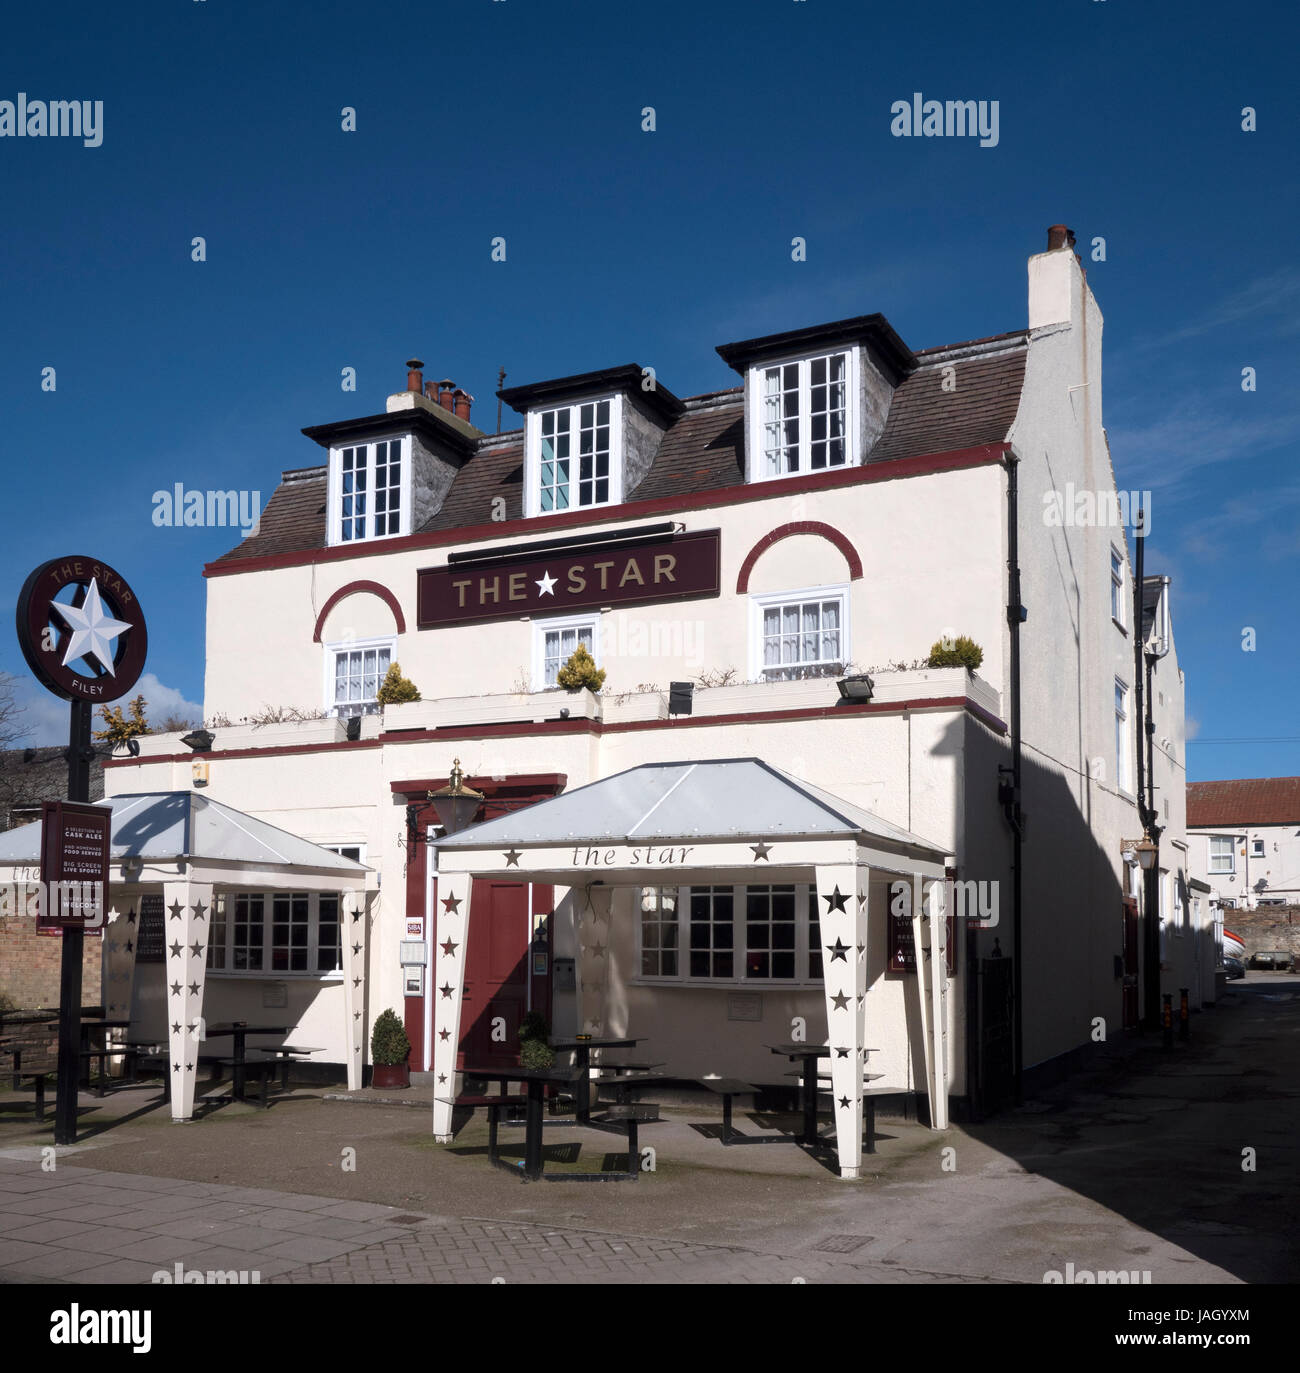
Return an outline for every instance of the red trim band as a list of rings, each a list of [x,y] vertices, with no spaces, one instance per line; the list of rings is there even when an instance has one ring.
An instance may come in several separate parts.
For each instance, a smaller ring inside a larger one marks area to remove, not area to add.
[[[842,553],[849,565],[850,580],[862,579],[863,569],[861,560],[851,541],[840,531],[829,525],[819,521],[800,521],[784,524],[774,529],[758,541],[746,556],[739,573],[736,588],[737,595],[747,594],[750,574],[759,558],[774,544],[787,538],[802,535],[818,536],[832,543]]]
[[[383,600],[394,616],[398,634],[406,633],[406,624],[398,599],[390,589],[377,582],[366,580],[357,580],[349,583],[335,592],[329,597],[316,620],[312,641],[320,644],[323,627],[328,616],[334,607],[349,595],[356,594],[372,594]]]

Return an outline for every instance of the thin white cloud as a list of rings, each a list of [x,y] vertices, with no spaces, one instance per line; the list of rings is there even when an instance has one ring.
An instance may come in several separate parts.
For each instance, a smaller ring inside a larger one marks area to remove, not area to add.
[[[20,678],[14,694],[23,707],[21,722],[25,728],[25,736],[16,742],[20,745],[36,746],[67,745],[69,730],[68,703],[45,691],[34,680]],[[147,718],[156,725],[171,715],[198,721],[202,718],[202,706],[186,699],[180,690],[166,686],[152,673],[144,673],[137,685],[127,696],[109,704],[122,704],[138,695],[145,696]],[[97,709],[92,728],[97,730],[103,727]]]
[[[1300,333],[1300,268],[1289,264],[1272,273],[1254,280],[1235,292],[1221,299],[1209,309],[1177,329],[1140,340],[1136,347],[1142,350],[1168,346],[1246,322],[1272,319],[1274,336]]]

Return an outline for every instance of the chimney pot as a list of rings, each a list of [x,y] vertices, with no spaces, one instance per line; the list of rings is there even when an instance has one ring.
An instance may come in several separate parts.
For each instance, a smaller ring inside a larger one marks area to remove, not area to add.
[[[418,394],[423,394],[423,380],[422,375],[423,361],[417,358],[407,359],[408,372],[407,389]]]
[[[467,423],[470,423],[471,406],[474,398],[461,388],[456,388],[454,392],[454,412],[456,417]]]
[[[1049,226],[1048,233],[1048,251],[1074,246],[1076,240],[1073,231],[1063,224]]]
[[[437,384],[439,388],[438,401],[441,406],[449,411],[454,411],[454,401],[453,396],[455,384],[451,379],[444,379]]]

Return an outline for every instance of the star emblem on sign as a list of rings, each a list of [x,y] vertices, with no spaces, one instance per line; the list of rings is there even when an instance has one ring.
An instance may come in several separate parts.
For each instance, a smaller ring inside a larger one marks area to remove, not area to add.
[[[132,626],[109,615],[103,605],[96,579],[92,578],[81,607],[54,602],[51,607],[65,622],[72,632],[63,661],[64,668],[82,657],[97,660],[109,675],[115,675],[113,641]]]
[[[554,595],[553,589],[557,579],[553,577],[546,570],[541,578],[536,580],[536,584],[539,590],[539,595]]]
[[[837,884],[830,894],[821,893],[821,898],[827,902],[827,915],[832,911],[845,911],[848,897],[840,892]]]

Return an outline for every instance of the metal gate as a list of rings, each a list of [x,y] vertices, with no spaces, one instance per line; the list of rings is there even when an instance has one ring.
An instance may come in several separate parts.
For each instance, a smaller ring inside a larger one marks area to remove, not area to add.
[[[1013,958],[983,958],[979,961],[978,1016],[979,1072],[979,1113],[981,1117],[996,1112],[1011,1102],[1014,1095],[1014,1053]]]

